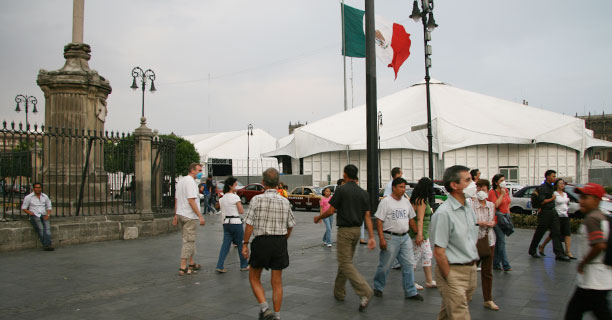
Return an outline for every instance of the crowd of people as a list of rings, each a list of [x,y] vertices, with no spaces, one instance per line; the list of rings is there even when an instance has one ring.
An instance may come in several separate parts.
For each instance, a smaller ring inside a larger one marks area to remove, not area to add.
[[[493,270],[512,271],[505,247],[507,237],[514,233],[509,209],[511,201],[504,174],[495,174],[490,181],[480,178],[480,170],[458,165],[447,168],[443,176],[443,184],[450,196],[434,211],[433,180],[421,178],[413,188],[410,197],[406,196],[407,181],[403,179],[401,168],[391,170],[391,179],[373,215],[368,193],[358,185],[358,168],[350,164],[344,167],[343,176],[333,194],[329,188],[324,188],[320,203],[320,213],[314,217],[314,223],[325,222],[323,244],[332,247],[332,227],[335,215],[337,229],[336,238],[337,272],[332,295],[339,301],[345,301],[347,280],[359,298],[359,311],[365,311],[373,297],[383,298],[384,289],[394,264],[400,265],[404,298],[424,302],[424,297],[417,292],[425,288],[415,282],[416,267],[423,267],[427,288],[437,288],[442,298],[438,319],[470,319],[469,303],[477,286],[477,275],[480,270],[484,307],[495,311],[500,310],[492,296]],[[611,218],[598,207],[605,192],[604,188],[594,182],[575,188],[584,218],[577,237],[581,255],[577,257],[572,254],[568,210],[569,200],[563,179],[557,179],[555,170],[547,170],[544,176],[545,180],[532,195],[532,206],[538,210],[538,222],[528,252],[534,259],[543,256],[546,244],[552,240],[555,258],[560,261],[579,260],[576,289],[567,306],[565,319],[579,319],[589,310],[599,319],[611,319],[607,296],[612,287],[612,249],[608,247]],[[284,186],[279,186],[279,171],[270,167],[261,175],[265,193],[253,197],[246,212],[236,192],[237,178],[230,177],[225,180],[222,197],[219,201],[223,224],[223,239],[216,267],[216,273],[226,273],[224,263],[232,244],[237,245],[241,271],[248,271],[251,288],[260,308],[259,319],[279,320],[283,296],[282,271],[290,265],[287,242],[296,223]],[[205,220],[198,204],[199,193],[208,189],[207,204],[215,192],[210,175],[205,184],[198,186],[195,181],[202,178],[202,165],[194,163],[189,166],[189,174],[177,182],[174,222],[182,232],[179,272],[180,276],[196,273],[202,267],[195,262],[197,226],[205,226]],[[53,250],[49,225],[51,202],[42,191],[42,184],[34,183],[32,192],[23,202],[22,211],[28,214],[45,250]],[[367,249],[374,250],[378,243],[380,249],[377,269],[373,275],[373,288],[352,262],[356,249],[363,239],[362,226],[367,236]],[[272,308],[267,303],[261,277],[264,268],[271,269]],[[548,238],[541,242],[546,230],[550,232]]]

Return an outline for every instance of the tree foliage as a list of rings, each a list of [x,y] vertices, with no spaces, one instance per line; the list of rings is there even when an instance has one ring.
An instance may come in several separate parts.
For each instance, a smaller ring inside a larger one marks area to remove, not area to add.
[[[169,135],[160,135],[161,138],[168,139],[172,139],[176,141],[176,152],[175,156],[176,168],[176,175],[181,176],[187,175],[189,166],[192,163],[200,163],[200,157],[195,147],[191,142],[187,140],[172,134]]]

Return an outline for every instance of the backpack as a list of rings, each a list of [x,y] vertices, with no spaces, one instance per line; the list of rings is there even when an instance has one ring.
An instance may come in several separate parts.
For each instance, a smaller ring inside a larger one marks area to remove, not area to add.
[[[605,251],[605,254],[603,262],[605,265],[612,266],[612,239],[611,235],[612,223],[612,215],[606,214],[606,215],[608,222],[608,232],[607,247]]]
[[[541,201],[539,193],[539,187],[538,187],[532,192],[531,197],[531,205],[533,209],[539,209],[541,206]]]

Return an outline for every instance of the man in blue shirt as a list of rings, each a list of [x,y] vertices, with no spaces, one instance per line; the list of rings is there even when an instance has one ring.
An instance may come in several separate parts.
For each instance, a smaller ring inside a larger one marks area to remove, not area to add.
[[[475,263],[479,258],[476,246],[478,235],[478,226],[474,210],[466,199],[474,196],[477,188],[469,187],[472,182],[468,167],[457,165],[446,169],[443,176],[444,186],[451,196],[441,205],[433,216],[430,225],[430,242],[435,245],[433,253],[437,263],[435,273],[439,291],[442,297],[442,304],[438,319],[470,319],[468,303],[477,286],[477,271]]]

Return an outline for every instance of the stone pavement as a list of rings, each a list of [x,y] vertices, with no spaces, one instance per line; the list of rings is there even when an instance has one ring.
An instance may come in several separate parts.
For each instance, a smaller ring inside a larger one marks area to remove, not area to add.
[[[207,216],[207,225],[199,229],[197,244],[198,252],[196,261],[204,266],[196,276],[177,276],[181,239],[178,233],[127,241],[122,240],[63,247],[51,252],[32,250],[0,254],[0,319],[252,319],[257,319],[258,305],[250,290],[247,272],[240,272],[236,250],[232,248],[225,265],[228,271],[225,275],[214,272],[222,237],[220,216]],[[334,247],[330,249],[322,246],[323,225],[313,225],[314,212],[296,211],[298,223],[289,241],[291,266],[284,272],[284,297],[281,315],[283,319],[402,319],[406,318],[435,319],[442,299],[436,289],[421,290],[425,302],[405,300],[401,288],[401,272],[392,270],[383,298],[374,298],[366,312],[358,313],[358,298],[347,282],[347,296],[344,302],[334,300],[332,289],[337,267]],[[561,319],[573,289],[577,262],[555,262],[550,246],[544,259],[533,259],[526,254],[533,230],[517,230],[508,240],[508,254],[514,271],[506,273],[494,271],[494,301],[502,308],[498,312],[482,308],[482,290],[478,288],[470,305],[472,319]],[[378,249],[371,251],[360,245],[355,258],[357,267],[371,284],[378,260]],[[264,271],[263,280],[269,303],[271,304],[270,272]],[[424,284],[423,271],[416,272],[417,282]]]

